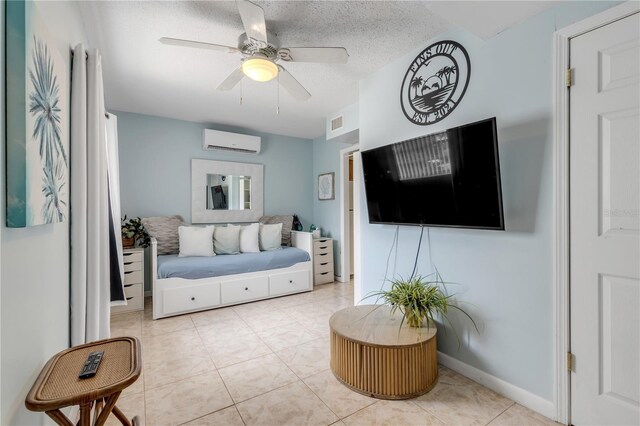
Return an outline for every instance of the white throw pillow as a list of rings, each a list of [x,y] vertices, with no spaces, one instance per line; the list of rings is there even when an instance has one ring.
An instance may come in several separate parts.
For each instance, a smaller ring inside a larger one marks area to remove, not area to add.
[[[225,255],[227,254],[232,255],[240,253],[240,228],[236,227],[222,226],[216,226],[213,237],[214,251],[217,255]]]
[[[233,227],[240,227],[240,253],[251,253],[260,252],[259,239],[260,223],[253,223],[245,226],[233,225],[227,225]]]
[[[259,241],[259,246],[261,251],[267,251],[279,249],[281,248],[282,236],[281,237],[282,226],[282,222],[277,224],[260,224]]]
[[[211,226],[200,227],[192,226],[181,226],[178,228],[179,234],[179,257],[196,256],[215,256],[213,241],[213,235],[215,226],[211,225]]]

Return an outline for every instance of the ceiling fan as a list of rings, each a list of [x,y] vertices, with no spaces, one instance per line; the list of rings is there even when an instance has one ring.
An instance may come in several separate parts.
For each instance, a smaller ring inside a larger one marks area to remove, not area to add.
[[[235,0],[246,32],[240,35],[238,39],[238,46],[234,47],[204,42],[165,37],[158,39],[162,44],[204,49],[229,53],[242,53],[241,66],[231,73],[216,89],[224,91],[229,90],[236,86],[245,76],[260,82],[266,82],[278,77],[279,84],[296,100],[307,101],[312,95],[278,62],[302,62],[343,64],[347,62],[349,55],[344,47],[281,47],[280,43],[275,34],[267,30],[263,8],[247,0]]]

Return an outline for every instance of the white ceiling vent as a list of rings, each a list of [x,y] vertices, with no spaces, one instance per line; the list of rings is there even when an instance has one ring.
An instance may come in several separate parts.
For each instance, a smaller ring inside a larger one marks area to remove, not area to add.
[[[332,119],[330,124],[332,132],[336,131],[340,129],[344,126],[343,115],[341,115],[337,117]]]
[[[257,136],[253,136],[208,129],[203,129],[203,150],[221,150],[239,152],[243,153],[256,154],[260,153],[261,145],[261,138]]]

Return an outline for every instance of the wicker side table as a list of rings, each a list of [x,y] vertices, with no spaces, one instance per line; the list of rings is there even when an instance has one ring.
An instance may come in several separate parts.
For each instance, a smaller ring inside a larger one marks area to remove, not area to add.
[[[140,343],[136,337],[119,337],[94,342],[70,348],[53,356],[44,367],[25,399],[25,406],[32,411],[44,412],[59,425],[72,426],[73,424],[59,409],[75,405],[80,405],[80,426],[88,426],[91,421],[91,412],[94,407],[94,425],[102,426],[112,412],[124,426],[138,425],[137,416],[130,421],[115,405],[122,391],[137,380],[141,371]],[[95,377],[79,380],[78,375],[89,353],[94,351],[104,351],[104,355]]]

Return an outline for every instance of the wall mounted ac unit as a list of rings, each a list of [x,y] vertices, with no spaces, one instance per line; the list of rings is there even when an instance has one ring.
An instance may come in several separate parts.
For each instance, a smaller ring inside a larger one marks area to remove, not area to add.
[[[221,150],[255,154],[259,154],[261,147],[261,137],[234,133],[208,129],[203,129],[203,150]]]

